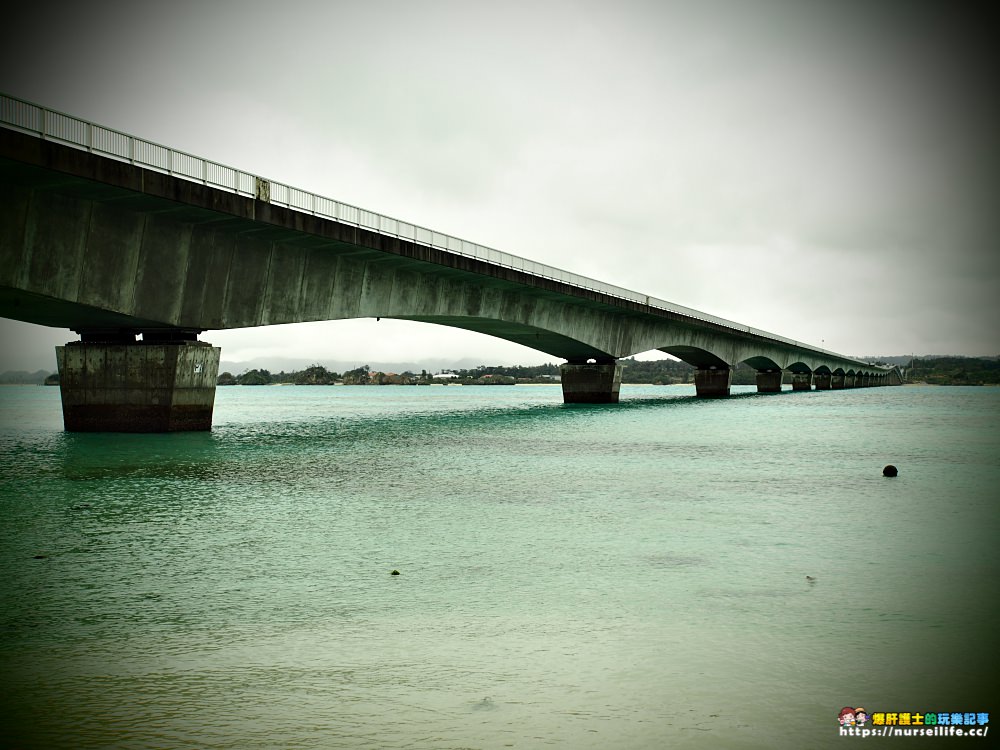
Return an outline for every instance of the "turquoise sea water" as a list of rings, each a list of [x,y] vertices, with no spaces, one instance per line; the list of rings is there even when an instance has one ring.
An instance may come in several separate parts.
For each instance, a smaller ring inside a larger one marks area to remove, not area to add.
[[[842,705],[896,712],[1000,710],[995,701],[1000,459],[1000,389],[909,387],[760,395],[741,387],[727,400],[697,400],[691,387],[624,386],[619,406],[564,406],[558,387],[243,387],[219,388],[212,433],[160,435],[64,434],[57,388],[0,387],[0,605],[2,748],[798,748],[843,746],[836,718]],[[887,462],[900,467],[895,480],[881,476]]]

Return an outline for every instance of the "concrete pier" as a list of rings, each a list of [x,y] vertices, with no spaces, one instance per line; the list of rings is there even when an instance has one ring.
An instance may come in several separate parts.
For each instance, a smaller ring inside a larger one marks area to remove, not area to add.
[[[86,340],[56,347],[65,430],[72,432],[158,432],[210,430],[221,349],[205,342],[187,341],[165,343],[156,341],[124,343],[86,341]]]
[[[766,371],[758,371],[756,374],[756,383],[758,393],[781,393],[782,379],[783,374],[781,370],[768,370]]]
[[[816,372],[814,375],[814,381],[816,390],[831,390],[832,374],[829,372]]]
[[[812,389],[812,372],[794,372],[792,375],[792,391],[808,391]]]
[[[833,373],[830,378],[830,388],[835,390],[840,389],[845,389],[845,384],[846,376],[842,373]]]
[[[618,403],[622,371],[622,366],[615,361],[602,363],[567,363],[560,366],[562,388],[564,403]]]
[[[732,370],[728,368],[719,368],[699,369],[695,371],[695,379],[696,393],[698,397],[713,398],[729,397],[732,377]]]

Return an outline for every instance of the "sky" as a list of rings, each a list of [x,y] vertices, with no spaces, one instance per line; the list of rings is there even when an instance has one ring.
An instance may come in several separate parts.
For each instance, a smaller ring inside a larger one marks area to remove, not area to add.
[[[660,0],[656,2],[523,2],[236,0],[31,3],[7,14],[0,62],[1,92],[277,181],[587,276],[851,356],[914,354],[1000,355],[1000,250],[997,237],[998,115],[994,15],[977,2],[905,0]],[[223,361],[272,356],[381,362],[429,358],[479,359],[483,364],[536,364],[552,360],[548,355],[490,337],[428,324],[359,319],[206,333],[200,338],[222,347]],[[75,339],[73,332],[0,320],[0,369],[54,369],[53,345]]]

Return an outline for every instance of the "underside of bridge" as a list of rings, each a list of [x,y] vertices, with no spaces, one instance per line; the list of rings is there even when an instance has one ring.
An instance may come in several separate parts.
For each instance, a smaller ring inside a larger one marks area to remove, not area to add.
[[[780,391],[783,371],[792,371],[792,389],[853,387],[886,383],[888,371],[756,333],[645,304],[287,208],[0,128],[0,316],[77,331],[81,340],[57,349],[67,430],[161,431],[210,428],[220,350],[197,339],[204,331],[310,321],[379,317],[434,323],[496,336],[562,358],[563,391],[566,402],[617,402],[623,357],[657,348],[696,366],[695,391],[704,398],[729,395],[732,368],[742,361],[757,369],[760,392]]]

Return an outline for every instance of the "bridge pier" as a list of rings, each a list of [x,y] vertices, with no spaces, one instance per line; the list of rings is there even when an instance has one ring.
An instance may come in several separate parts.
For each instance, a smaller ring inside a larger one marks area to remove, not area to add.
[[[818,372],[814,374],[815,390],[830,390],[831,388],[832,374],[828,372]]]
[[[696,396],[707,398],[719,398],[729,396],[732,377],[732,371],[729,367],[721,368],[712,367],[708,369],[696,369],[695,376]]]
[[[846,376],[841,373],[835,373],[831,375],[830,382],[830,388],[836,390],[845,388],[845,382]]]
[[[169,336],[146,335],[140,343],[132,336],[84,334],[83,340],[56,347],[65,430],[71,432],[136,432],[206,431],[211,429],[215,390],[221,349],[195,340],[182,340]]]
[[[792,372],[792,391],[808,391],[812,389],[812,372]]]
[[[564,403],[618,403],[622,371],[622,366],[615,360],[593,363],[568,362],[560,366],[561,380]]]
[[[756,376],[757,393],[780,393],[782,389],[782,384],[783,372],[780,370],[757,371]]]

